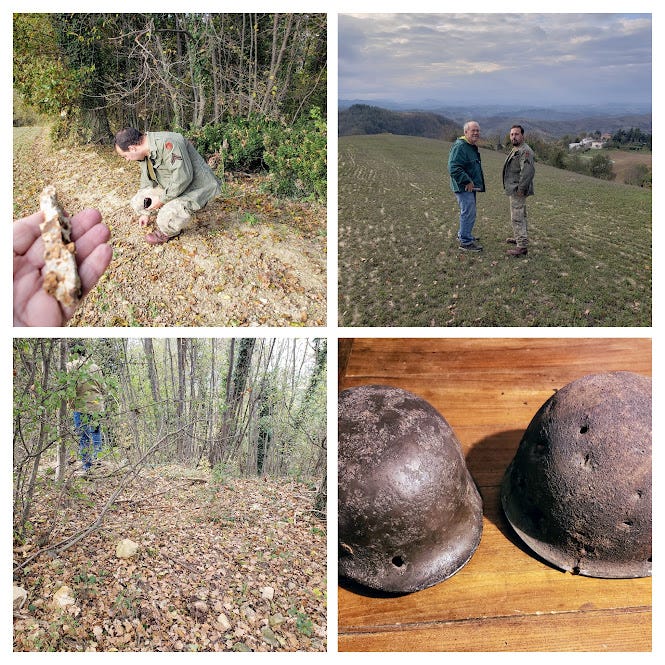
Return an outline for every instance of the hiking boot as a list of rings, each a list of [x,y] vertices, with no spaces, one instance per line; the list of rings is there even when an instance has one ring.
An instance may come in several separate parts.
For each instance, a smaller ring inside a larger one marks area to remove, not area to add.
[[[515,249],[509,250],[507,251],[507,255],[516,257],[520,256],[524,256],[528,254],[528,249],[525,247],[516,247]]]
[[[511,244],[517,245],[516,244],[517,242],[515,238],[511,237],[510,237],[506,239],[506,243]]]
[[[165,234],[160,230],[156,228],[156,230],[146,235],[145,239],[149,244],[154,245],[163,244],[167,242],[173,238],[177,237],[178,233],[176,236],[169,236]]]
[[[478,252],[483,251],[483,248],[475,242],[469,243],[463,243],[459,245],[459,249],[465,251],[469,251]]]

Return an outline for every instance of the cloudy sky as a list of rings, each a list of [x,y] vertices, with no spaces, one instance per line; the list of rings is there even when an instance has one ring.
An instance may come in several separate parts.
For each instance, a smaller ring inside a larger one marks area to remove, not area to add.
[[[338,19],[338,95],[339,99],[386,100],[408,102],[435,99],[447,104],[513,104],[517,98],[521,104],[540,105],[630,103],[651,104],[651,14],[503,14],[498,13],[456,14],[401,14],[341,14]]]

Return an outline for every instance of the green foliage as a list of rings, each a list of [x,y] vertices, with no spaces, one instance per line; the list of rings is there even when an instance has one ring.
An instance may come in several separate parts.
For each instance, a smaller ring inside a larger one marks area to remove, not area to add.
[[[327,124],[319,109],[312,109],[308,118],[291,127],[282,127],[277,131],[269,132],[265,138],[265,161],[270,169],[271,181],[271,189],[276,195],[299,198],[310,198],[325,202],[327,191]]]
[[[14,37],[13,42],[13,84],[26,103],[35,109],[38,113],[53,117],[57,117],[80,102],[81,91],[92,71],[91,67],[70,68],[61,56],[56,33],[48,14],[26,14],[14,13],[13,18]]]
[[[228,480],[232,476],[232,471],[226,463],[220,462],[214,466],[211,472],[211,482],[214,487],[219,488],[227,484]]]
[[[638,128],[631,128],[627,130],[621,129],[615,132],[612,136],[612,144],[616,147],[620,147],[634,149],[638,149],[645,148],[651,151],[652,147],[652,135],[642,131]]]
[[[224,153],[224,168],[230,171],[255,171],[264,169],[263,155],[264,151],[264,134],[273,123],[265,118],[255,115],[248,117],[232,117],[224,122],[205,125],[204,127],[191,131],[187,135],[195,144],[198,151],[204,154],[218,154],[222,152],[222,147],[225,139],[229,147]]]
[[[286,613],[295,618],[296,627],[300,632],[309,637],[313,634],[313,623],[309,617],[302,611],[292,607]]]
[[[269,171],[269,188],[275,195],[294,198],[309,198],[325,202],[327,190],[327,124],[319,109],[315,108],[310,111],[309,117],[288,125],[257,116],[230,118],[224,122],[207,125],[187,134],[200,153],[223,155],[223,168],[229,171]],[[228,147],[224,152],[225,140]]]
[[[339,112],[338,130],[339,136],[388,133],[402,135],[419,136],[429,138],[453,140],[462,133],[462,127],[455,122],[443,116],[429,112],[398,112],[363,104],[356,104]]]
[[[608,156],[601,153],[595,153],[591,159],[589,165],[589,173],[594,177],[606,180],[613,180],[615,177],[612,167],[612,161]]]

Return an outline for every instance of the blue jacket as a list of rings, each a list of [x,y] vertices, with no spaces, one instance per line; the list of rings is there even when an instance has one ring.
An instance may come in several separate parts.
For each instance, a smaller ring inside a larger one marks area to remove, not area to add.
[[[480,154],[478,147],[470,144],[463,135],[455,141],[451,147],[448,162],[448,169],[450,176],[450,185],[453,192],[461,192],[465,191],[465,186],[472,181],[477,191],[485,191],[485,186]]]

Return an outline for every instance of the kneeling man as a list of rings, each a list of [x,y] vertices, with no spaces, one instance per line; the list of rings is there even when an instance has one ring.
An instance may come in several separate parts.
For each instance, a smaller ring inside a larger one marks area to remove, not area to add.
[[[115,149],[120,156],[129,161],[138,161],[141,169],[140,189],[129,204],[139,216],[139,225],[146,226],[150,223],[152,215],[156,215],[156,229],[145,237],[149,244],[162,244],[175,237],[192,224],[192,213],[204,207],[208,202],[221,193],[220,181],[193,145],[180,134],[173,132],[142,132],[133,128],[126,128],[115,134]]]

